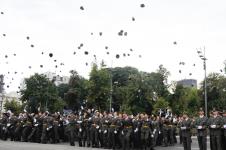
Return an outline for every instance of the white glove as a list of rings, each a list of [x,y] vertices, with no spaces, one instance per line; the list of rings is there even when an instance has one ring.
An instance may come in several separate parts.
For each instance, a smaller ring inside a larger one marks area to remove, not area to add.
[[[138,128],[137,128],[133,131],[136,132],[138,131]]]
[[[181,130],[186,130],[186,127],[181,127]]]

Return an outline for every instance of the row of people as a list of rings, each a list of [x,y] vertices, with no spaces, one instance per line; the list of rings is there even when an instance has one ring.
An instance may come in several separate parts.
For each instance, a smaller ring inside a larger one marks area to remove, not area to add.
[[[115,149],[154,149],[154,147],[159,145],[166,146],[174,145],[177,142],[176,135],[177,128],[179,128],[180,141],[186,150],[191,150],[191,129],[196,127],[197,131],[198,141],[201,150],[207,150],[207,128],[209,129],[210,137],[211,149],[216,150],[221,150],[224,145],[226,137],[226,112],[224,117],[219,116],[218,112],[214,111],[212,116],[208,119],[202,110],[199,113],[199,117],[195,119],[190,119],[185,113],[182,117],[178,118],[170,116],[166,117],[153,116],[149,116],[146,114],[140,114],[136,116],[117,113],[102,113],[88,109],[89,110],[82,110],[74,114],[72,113],[68,115],[61,115],[60,113],[50,114],[48,112],[35,114],[21,113],[20,115],[16,116],[11,113],[10,114],[6,113],[4,115],[0,120],[0,138],[6,141],[9,137],[13,141],[17,141],[45,143],[58,143],[61,141],[69,141],[70,145],[74,146],[77,139],[79,146],[95,147],[99,147]]]

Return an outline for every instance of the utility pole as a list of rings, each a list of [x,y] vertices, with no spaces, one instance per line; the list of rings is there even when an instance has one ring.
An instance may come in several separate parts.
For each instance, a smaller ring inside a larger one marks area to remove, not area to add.
[[[198,49],[197,52],[199,56],[203,61],[204,75],[204,93],[205,107],[205,115],[207,118],[208,114],[208,109],[207,106],[208,108],[207,102],[208,104],[207,99],[207,84],[206,69],[206,63],[207,59],[205,55],[206,55],[205,52],[205,46],[202,50],[201,47],[199,51]]]
[[[111,62],[111,66],[110,70],[111,68],[110,73],[110,92],[109,105],[109,111],[111,114],[112,110],[112,96],[113,92],[112,81],[112,71],[113,59]]]

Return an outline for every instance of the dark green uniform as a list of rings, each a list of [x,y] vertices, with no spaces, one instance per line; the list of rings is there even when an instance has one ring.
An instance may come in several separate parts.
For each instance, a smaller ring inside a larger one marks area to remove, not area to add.
[[[8,135],[12,142],[13,140],[14,142],[15,136],[15,130],[17,122],[17,117],[15,116],[14,116],[10,117],[10,119],[8,121],[8,128],[7,126],[8,130]]]
[[[109,126],[110,124],[109,119],[106,115],[103,119],[102,117],[101,124],[102,136],[103,140],[102,138],[103,145],[101,145],[105,148],[108,148],[109,146]]]
[[[93,116],[92,119],[92,123],[90,131],[90,135],[92,144],[92,147],[96,147],[98,148],[100,143],[99,139],[98,135],[99,137],[99,132],[101,132],[100,126],[100,122],[98,117],[97,116]]]
[[[186,119],[184,119],[181,123],[181,133],[184,149],[185,150],[191,150],[191,133],[192,121],[188,118]]]
[[[204,116],[202,116],[198,117],[195,121],[195,124],[194,124],[197,130],[197,137],[199,145],[200,150],[207,150],[207,126],[208,118]]]
[[[163,133],[162,132],[163,136],[163,146],[167,147],[170,143],[170,139],[169,136],[170,138],[169,134],[170,128],[170,123],[169,119],[165,118],[163,121],[163,125],[162,129]]]
[[[28,142],[28,137],[32,130],[33,118],[33,117],[29,115],[28,114],[26,118],[24,118],[23,122],[24,122],[23,126],[22,135],[22,141],[24,142]]]
[[[75,125],[76,123],[75,118],[75,114],[74,116],[73,114],[69,116],[68,119],[69,123],[66,128],[65,130],[66,134],[67,135],[71,146],[75,146]]]
[[[132,120],[129,118],[127,118],[123,120],[123,128],[121,132],[122,142],[122,146],[123,150],[129,149],[127,150],[131,149],[130,145],[131,147],[130,143],[132,131]]]
[[[5,114],[4,114],[2,119],[1,120],[1,135],[0,135],[2,139],[3,140],[7,140],[8,137],[7,132],[7,128],[8,116]]]
[[[15,126],[14,139],[16,141],[21,141],[21,138],[23,126],[23,118],[22,117],[18,117],[16,127]]]
[[[140,119],[135,119],[133,122],[133,143],[134,149],[142,148],[141,147],[141,137],[140,139],[141,135],[141,127],[142,123]]]
[[[224,116],[222,120],[223,126],[222,125],[223,135],[223,141],[222,139],[223,149],[225,150],[226,148],[226,116]]]
[[[145,150],[146,149],[150,146],[151,130],[151,121],[149,119],[145,119],[142,121],[141,132],[141,140],[142,146]]]
[[[221,136],[222,132],[221,134],[222,120],[223,119],[219,116],[215,116],[217,117],[212,117],[208,120],[208,124],[210,129],[210,138],[211,146],[211,150],[222,150],[221,139],[222,141]]]

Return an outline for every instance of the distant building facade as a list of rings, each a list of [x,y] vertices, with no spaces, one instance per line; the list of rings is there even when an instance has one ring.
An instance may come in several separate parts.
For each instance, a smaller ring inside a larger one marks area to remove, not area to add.
[[[2,75],[0,75],[0,93],[3,93],[4,91],[4,76]]]
[[[197,80],[193,79],[184,79],[177,82],[178,85],[182,85],[184,87],[190,87],[197,88]]]
[[[0,93],[0,113],[7,111],[8,110],[5,110],[4,106],[7,100],[8,102],[9,100],[9,102],[13,100],[15,100],[20,103],[22,103],[19,99],[20,96],[15,92],[12,92],[7,94],[3,92],[4,93]]]
[[[3,97],[4,93],[4,76],[2,75],[0,75],[0,113],[1,113],[3,109],[3,105],[4,95]]]
[[[67,76],[62,76],[56,75],[56,73],[51,72],[47,72],[43,74],[50,80],[53,80],[56,86],[60,85],[61,84],[68,84],[69,83],[69,79],[71,79]]]

